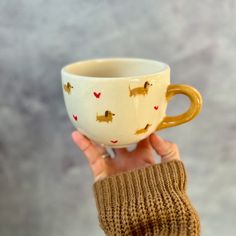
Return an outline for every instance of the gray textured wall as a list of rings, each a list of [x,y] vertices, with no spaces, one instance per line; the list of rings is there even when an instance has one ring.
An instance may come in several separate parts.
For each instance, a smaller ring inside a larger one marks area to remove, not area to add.
[[[183,159],[187,166],[189,177],[189,194],[194,204],[201,214],[203,235],[210,236],[219,235],[236,236],[235,220],[236,216],[236,168],[236,100],[234,91],[236,87],[236,0],[210,0],[196,1],[184,0],[112,1],[106,0],[94,1],[70,0],[66,1],[58,0],[0,0],[0,236],[46,236],[104,235],[98,226],[95,204],[92,193],[92,178],[85,159],[79,150],[71,142],[70,133],[73,129],[67,117],[61,91],[60,70],[63,65],[77,60],[98,57],[125,56],[157,59],[169,63],[172,69],[172,82],[190,84],[200,90],[204,99],[204,108],[200,116],[193,122],[161,132],[162,136],[177,143],[180,147]],[[172,114],[178,113],[187,107],[188,102],[179,95],[170,105],[168,110]]]

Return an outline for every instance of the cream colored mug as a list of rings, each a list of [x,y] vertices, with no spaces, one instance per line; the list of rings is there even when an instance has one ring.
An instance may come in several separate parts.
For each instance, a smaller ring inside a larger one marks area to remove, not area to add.
[[[62,78],[62,84],[65,103],[69,117],[73,124],[79,131],[92,140],[104,146],[115,148],[125,147],[138,142],[157,130],[175,126],[190,121],[200,112],[202,104],[202,99],[200,93],[191,86],[179,84],[170,84],[170,69],[167,64],[153,60],[133,58],[106,58],[102,59],[95,59],[77,62],[66,66],[61,70]],[[189,98],[191,103],[189,109],[185,112],[176,116],[166,116],[166,109],[169,100],[176,94],[184,94]]]

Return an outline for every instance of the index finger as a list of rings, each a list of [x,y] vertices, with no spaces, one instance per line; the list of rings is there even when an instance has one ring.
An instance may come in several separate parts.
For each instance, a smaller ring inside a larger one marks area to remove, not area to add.
[[[101,154],[105,153],[106,152],[105,148],[99,147],[97,146],[90,140],[78,131],[74,131],[71,136],[76,145],[81,149],[87,158],[90,165],[93,165],[96,161],[100,159]]]

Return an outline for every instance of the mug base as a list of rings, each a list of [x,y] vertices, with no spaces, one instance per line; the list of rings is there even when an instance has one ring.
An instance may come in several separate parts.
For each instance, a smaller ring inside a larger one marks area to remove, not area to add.
[[[111,145],[99,144],[102,146],[106,148],[118,149],[121,148],[130,148],[132,146],[138,144],[136,143],[130,143],[132,144],[120,145]]]

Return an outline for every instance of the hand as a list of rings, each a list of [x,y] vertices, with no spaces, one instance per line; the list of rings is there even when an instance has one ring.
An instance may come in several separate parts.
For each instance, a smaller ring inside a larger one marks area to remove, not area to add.
[[[75,144],[82,150],[84,154],[87,158],[91,169],[93,174],[96,181],[106,177],[112,175],[138,168],[146,167],[152,165],[156,163],[156,159],[154,155],[153,150],[161,157],[161,163],[168,162],[175,159],[180,160],[179,150],[177,145],[171,142],[163,140],[161,137],[153,133],[147,138],[139,142],[135,150],[129,151],[125,148],[113,149],[115,154],[115,158],[108,158],[104,159],[100,156],[107,152],[105,148],[93,142],[83,135],[77,131],[72,132],[72,138]]]

